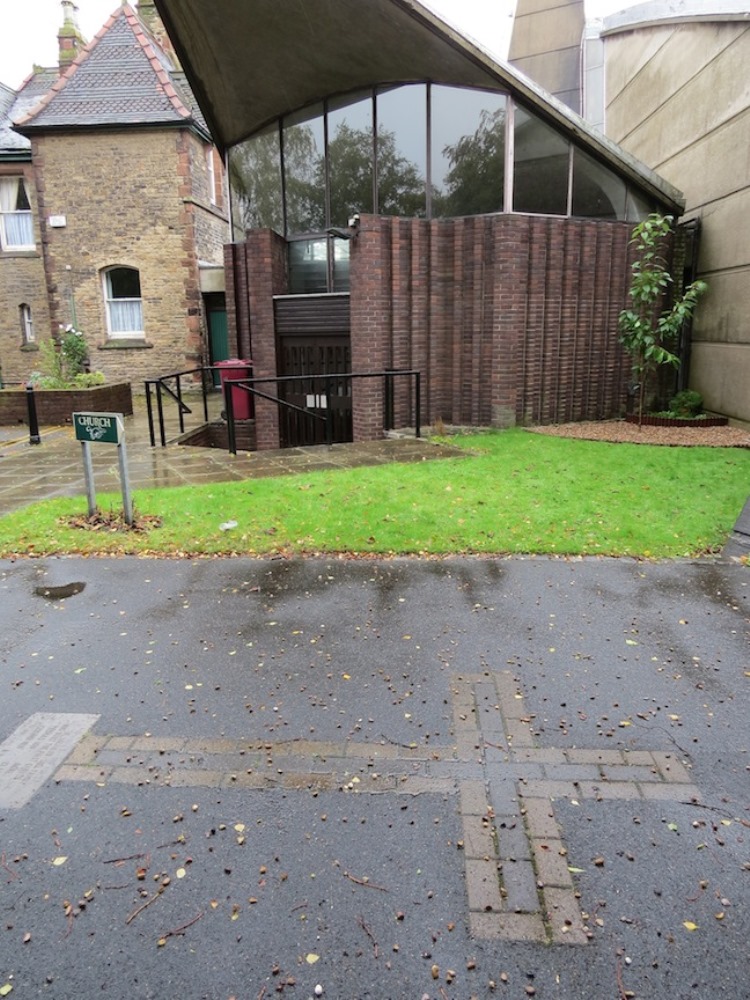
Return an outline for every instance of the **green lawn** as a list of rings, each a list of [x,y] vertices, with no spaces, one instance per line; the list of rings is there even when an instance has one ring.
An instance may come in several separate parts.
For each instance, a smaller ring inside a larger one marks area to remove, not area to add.
[[[700,555],[721,549],[750,491],[750,452],[742,449],[677,448],[579,441],[513,430],[450,439],[468,450],[467,457],[193,487],[138,491],[135,496],[136,514],[160,517],[162,525],[143,532],[93,531],[67,525],[64,518],[86,513],[86,498],[47,501],[0,518],[0,554],[105,553],[186,554],[236,553],[247,554],[333,552],[392,554],[496,553],[599,554],[662,558]],[[118,494],[98,497],[102,511],[117,510],[122,502]],[[238,526],[222,531],[220,524],[235,520]]]

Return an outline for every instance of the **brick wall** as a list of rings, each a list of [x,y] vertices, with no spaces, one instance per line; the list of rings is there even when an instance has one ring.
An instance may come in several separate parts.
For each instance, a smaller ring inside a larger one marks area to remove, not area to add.
[[[624,413],[630,365],[618,343],[617,316],[628,300],[631,224],[512,215],[491,215],[444,220],[425,220],[362,216],[358,237],[351,241],[351,331],[352,371],[365,372],[393,367],[418,369],[423,375],[421,422],[484,426],[505,426],[609,418]],[[246,242],[227,249],[227,282],[230,330],[236,330],[245,353],[251,346],[256,375],[274,375],[276,360],[272,294],[285,290],[280,275],[284,240],[270,231],[248,232]],[[354,384],[354,440],[379,438],[383,427],[382,385],[363,380]],[[404,426],[413,420],[412,387],[396,379],[395,426]],[[272,408],[258,415],[258,447],[278,447]]]
[[[246,242],[227,247],[225,265],[227,280],[227,316],[231,340],[233,332],[241,358],[253,360],[253,373],[255,377],[269,377],[277,375],[276,347],[273,296],[286,293],[288,289],[286,241],[271,229],[248,231]],[[258,449],[279,448],[279,425],[277,404],[257,399],[255,415]],[[261,388],[270,395],[276,395],[276,385],[269,383]]]
[[[612,417],[623,413],[629,365],[617,341],[617,318],[626,301],[629,280],[628,255],[631,224],[525,216],[495,215],[431,221],[362,216],[359,236],[351,244],[351,318],[353,370],[365,371],[389,366],[417,368],[423,372],[422,417],[424,422],[502,426]],[[366,414],[355,414],[355,426],[362,434],[375,432],[379,411],[373,398]],[[403,419],[409,411],[403,388],[396,409]]]
[[[127,382],[76,390],[34,390],[34,399],[39,425],[55,426],[70,423],[74,412],[111,412],[129,415],[133,413],[131,385]],[[20,423],[28,423],[28,408],[27,393],[22,389],[0,391],[0,425],[8,425]]]

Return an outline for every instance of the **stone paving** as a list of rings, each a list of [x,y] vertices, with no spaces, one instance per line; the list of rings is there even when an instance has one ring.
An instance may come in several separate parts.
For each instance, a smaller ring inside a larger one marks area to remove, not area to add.
[[[511,670],[493,673],[457,674],[450,679],[454,744],[441,746],[419,747],[389,742],[205,739],[125,735],[85,736],[55,775],[58,782],[78,781],[141,786],[239,788],[260,792],[274,788],[312,792],[337,790],[354,795],[442,793],[458,795],[470,932],[474,938],[577,945],[585,945],[591,936],[586,914],[581,912],[571,873],[573,864],[555,815],[554,802],[560,799],[701,801],[688,769],[676,754],[664,751],[539,747],[520,684]]]
[[[465,452],[450,446],[431,443],[426,438],[397,437],[356,444],[338,444],[231,454],[220,449],[182,446],[175,443],[180,431],[175,418],[167,423],[167,447],[151,447],[144,399],[136,396],[133,415],[124,418],[129,476],[132,490],[204,484],[399,462],[406,463],[449,457],[465,457]],[[76,441],[72,426],[41,428],[41,445],[30,445],[25,427],[0,428],[0,516],[37,501],[51,498],[87,495],[80,443]],[[96,492],[117,492],[121,489],[116,445],[98,445],[91,449]],[[210,415],[217,411],[221,401],[219,396],[211,400]]]

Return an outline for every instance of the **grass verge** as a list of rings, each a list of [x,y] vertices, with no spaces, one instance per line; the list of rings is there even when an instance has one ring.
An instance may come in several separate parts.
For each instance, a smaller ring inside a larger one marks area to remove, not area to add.
[[[750,452],[741,449],[675,448],[571,440],[513,430],[450,439],[467,450],[467,457],[209,485],[136,491],[136,511],[146,519],[160,518],[161,525],[141,532],[111,530],[105,523],[94,530],[70,526],[66,520],[86,512],[86,498],[45,501],[0,518],[0,556],[26,554],[248,554],[331,552],[386,554],[510,553],[626,556],[664,558],[701,555],[721,549],[747,496],[750,480]],[[99,497],[101,510],[120,506],[119,494]]]

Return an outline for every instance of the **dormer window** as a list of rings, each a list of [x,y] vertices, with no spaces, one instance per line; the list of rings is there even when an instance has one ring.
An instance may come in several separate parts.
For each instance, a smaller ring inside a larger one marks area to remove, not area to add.
[[[4,250],[34,250],[35,246],[31,207],[24,178],[20,176],[0,178],[0,247]]]

